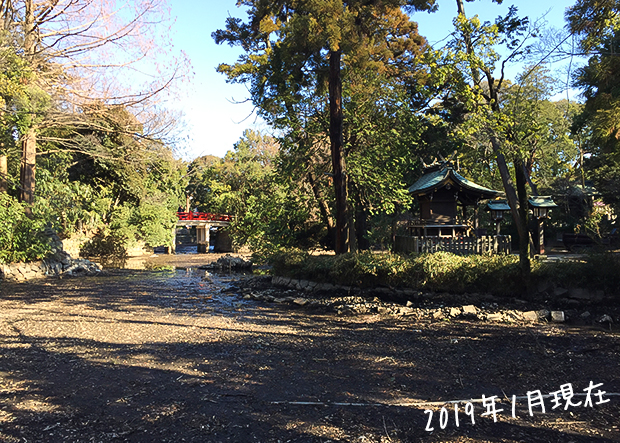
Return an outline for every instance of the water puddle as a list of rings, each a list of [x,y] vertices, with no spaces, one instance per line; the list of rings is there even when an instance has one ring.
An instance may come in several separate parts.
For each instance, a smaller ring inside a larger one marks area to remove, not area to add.
[[[206,312],[237,313],[257,303],[250,300],[244,300],[238,289],[239,282],[249,277],[252,273],[228,272],[215,272],[204,267],[214,262],[222,255],[218,254],[153,254],[152,256],[134,257],[122,261],[101,263],[104,268],[126,280],[128,284],[137,286],[149,295],[148,303],[193,315]]]

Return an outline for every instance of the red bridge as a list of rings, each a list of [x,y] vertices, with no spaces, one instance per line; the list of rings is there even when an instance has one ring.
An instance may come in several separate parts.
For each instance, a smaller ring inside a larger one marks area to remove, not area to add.
[[[227,222],[231,222],[233,218],[232,216],[224,214],[220,214],[203,212],[177,212],[177,216],[179,220],[196,221],[204,221]]]
[[[233,216],[225,214],[210,213],[204,212],[177,212],[178,221],[174,231],[175,239],[172,244],[176,246],[176,229],[181,228],[196,227],[196,240],[198,248],[198,252],[208,252],[210,244],[210,229],[216,230],[220,228],[226,228],[233,220]],[[230,248],[232,252],[232,242]],[[225,234],[220,235],[224,236]]]

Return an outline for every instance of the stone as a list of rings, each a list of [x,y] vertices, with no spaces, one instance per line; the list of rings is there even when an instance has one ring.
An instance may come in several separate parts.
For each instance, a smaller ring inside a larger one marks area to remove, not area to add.
[[[604,314],[597,320],[600,323],[613,323],[613,319],[609,316],[610,315]]]
[[[441,319],[445,317],[444,313],[440,310],[438,309],[433,312],[432,317],[435,319]]]
[[[449,311],[449,315],[452,317],[456,317],[460,315],[461,313],[461,309],[457,307],[451,307]]]
[[[330,292],[337,288],[331,283],[322,283],[318,285],[317,284],[316,288],[319,292],[320,291]]]
[[[568,292],[569,299],[570,298],[587,301],[592,299],[592,295],[588,290],[581,288],[571,288]]]
[[[298,285],[299,289],[302,290],[306,290],[308,287],[310,283],[309,281],[305,280],[299,280]]]
[[[551,320],[554,322],[559,322],[557,323],[564,322],[565,322],[565,315],[564,311],[551,311]]]
[[[406,307],[410,307],[409,308],[413,306],[414,304],[413,302],[409,301],[406,302]]]
[[[546,320],[550,318],[551,312],[548,310],[542,310],[538,311],[538,318],[541,320]]]
[[[465,315],[476,315],[478,310],[477,310],[476,306],[472,305],[466,305],[462,307],[463,313]]]
[[[307,299],[303,298],[296,298],[292,300],[292,303],[299,306],[303,306],[307,305],[309,301]]]
[[[537,288],[537,292],[540,293],[544,293],[551,289],[551,282],[550,282],[546,280],[538,283]]]
[[[523,320],[531,322],[535,322],[539,320],[539,317],[538,312],[534,311],[526,311],[528,312],[523,312],[522,315]]]
[[[506,320],[505,319],[503,313],[491,313],[487,315],[487,320],[492,321],[497,321],[497,322]]]
[[[591,315],[592,314],[588,311],[586,311],[581,314],[580,313],[580,317],[583,319],[586,319],[590,317]]]

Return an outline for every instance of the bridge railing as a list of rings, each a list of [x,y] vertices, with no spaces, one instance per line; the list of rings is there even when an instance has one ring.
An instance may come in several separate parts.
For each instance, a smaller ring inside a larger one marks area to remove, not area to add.
[[[211,221],[218,221],[231,222],[233,219],[232,215],[203,212],[177,212],[177,217],[181,220],[188,220]]]

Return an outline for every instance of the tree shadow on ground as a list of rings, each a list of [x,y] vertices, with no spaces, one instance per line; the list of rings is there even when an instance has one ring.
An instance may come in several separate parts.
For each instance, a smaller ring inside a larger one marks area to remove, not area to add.
[[[480,416],[486,410],[477,403],[473,426],[463,412],[457,428],[452,415],[443,431],[435,411],[432,433],[427,432],[427,406],[411,406],[416,402],[457,400],[496,395],[522,395],[537,388],[546,394],[569,382],[579,391],[592,380],[608,392],[620,392],[618,383],[620,341],[617,336],[537,327],[520,327],[467,322],[437,323],[378,317],[341,318],[252,302],[242,303],[239,297],[227,304],[203,301],[191,291],[195,282],[187,283],[175,294],[157,278],[149,280],[142,274],[140,279],[86,279],[7,286],[0,288],[0,372],[3,380],[0,389],[0,441],[168,441],[233,442],[416,441],[474,441],[581,442],[620,441],[617,431],[610,431],[620,412],[617,396],[602,406],[549,412],[530,417],[525,404],[519,403],[516,419],[510,419],[510,405],[503,402],[499,422]]]

